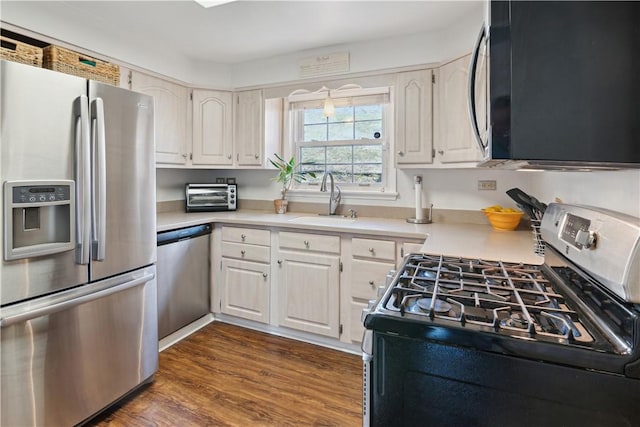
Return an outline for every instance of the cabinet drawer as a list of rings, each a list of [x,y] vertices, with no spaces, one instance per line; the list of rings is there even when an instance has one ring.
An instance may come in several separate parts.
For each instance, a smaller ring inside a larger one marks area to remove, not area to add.
[[[352,275],[351,284],[351,296],[357,298],[367,300],[377,298],[377,288],[384,283],[385,275],[391,270],[395,268],[394,262],[387,263],[353,259],[351,266]]]
[[[270,246],[270,230],[248,228],[230,227],[226,226],[222,228],[222,240],[224,241],[242,243],[257,245]]]
[[[228,258],[232,258],[265,263],[270,263],[270,249],[269,247],[254,245],[229,242],[222,242],[222,256]]]
[[[288,248],[331,253],[340,253],[340,240],[339,236],[332,236],[302,233],[284,232],[280,232],[279,236],[280,238],[280,248]]]
[[[353,256],[357,257],[372,258],[384,260],[394,261],[396,256],[395,249],[395,241],[374,240],[372,239],[352,238],[352,252]]]

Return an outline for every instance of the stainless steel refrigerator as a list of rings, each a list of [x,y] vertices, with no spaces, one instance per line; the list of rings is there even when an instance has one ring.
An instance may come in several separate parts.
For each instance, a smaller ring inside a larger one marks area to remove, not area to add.
[[[0,266],[0,340],[1,391],[0,426],[73,425],[85,420],[152,378],[157,369],[158,359],[156,281],[155,276],[156,244],[154,136],[154,105],[151,97],[77,77],[1,60],[1,135],[0,174],[3,194],[0,218],[3,225],[2,262]]]

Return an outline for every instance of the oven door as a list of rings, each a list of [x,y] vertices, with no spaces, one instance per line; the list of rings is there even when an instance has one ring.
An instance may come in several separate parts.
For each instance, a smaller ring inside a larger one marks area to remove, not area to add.
[[[477,426],[514,425],[529,426],[636,426],[640,411],[637,404],[637,392],[640,380],[621,376],[532,360],[419,338],[414,338],[374,331],[372,346],[373,359],[366,365],[369,405],[366,426],[411,426],[422,425]],[[447,334],[447,329],[441,329],[439,334]]]

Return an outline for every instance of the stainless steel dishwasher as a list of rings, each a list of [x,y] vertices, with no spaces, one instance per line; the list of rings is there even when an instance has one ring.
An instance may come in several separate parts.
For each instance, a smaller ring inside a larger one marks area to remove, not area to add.
[[[158,338],[163,338],[179,329],[200,318],[210,312],[210,245],[211,225],[207,224],[158,233],[157,240],[158,249],[157,253],[158,315]]]

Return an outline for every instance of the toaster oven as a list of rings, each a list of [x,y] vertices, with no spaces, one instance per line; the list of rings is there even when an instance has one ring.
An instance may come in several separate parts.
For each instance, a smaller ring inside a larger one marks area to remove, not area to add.
[[[228,211],[236,210],[237,204],[237,189],[236,184],[214,184],[186,184],[185,192],[186,208],[186,212]]]

